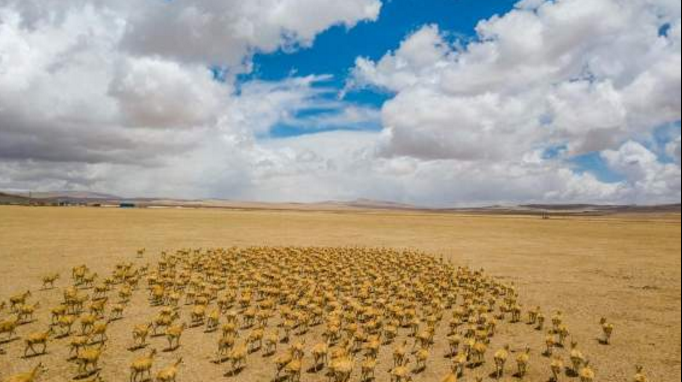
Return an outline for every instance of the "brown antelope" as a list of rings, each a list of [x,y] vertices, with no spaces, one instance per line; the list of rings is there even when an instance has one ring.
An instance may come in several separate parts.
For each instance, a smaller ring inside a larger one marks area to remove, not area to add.
[[[41,363],[37,364],[31,371],[23,373],[13,375],[4,379],[3,382],[36,382],[39,376],[47,371],[47,368]]]
[[[44,355],[47,350],[47,342],[49,341],[49,337],[53,334],[53,329],[51,326],[47,331],[39,333],[34,333],[27,336],[24,340],[25,341],[24,358],[28,357],[29,349],[32,353],[32,355]],[[35,347],[40,345],[42,348],[40,352],[37,351]]]
[[[174,362],[172,365],[168,366],[157,373],[156,382],[176,382],[176,380],[179,368],[184,359],[180,358]]]
[[[78,369],[79,377],[86,377],[90,374],[96,371],[98,367],[99,360],[106,347],[106,345],[99,348],[91,348],[85,349],[79,352],[76,357],[76,362],[78,365]]]
[[[52,273],[42,277],[42,289],[45,290],[49,289],[53,289],[55,283],[60,277],[59,273]]]
[[[152,325],[151,323],[147,324],[136,325],[133,330],[133,334],[134,346],[138,348],[141,348],[147,345],[147,337],[149,336]]]
[[[152,349],[147,356],[143,356],[138,358],[133,361],[130,367],[131,372],[130,375],[130,382],[137,382],[139,378],[139,380],[143,381],[151,378],[151,370],[157,353],[156,349]]]
[[[180,347],[180,340],[182,335],[184,331],[187,327],[187,323],[184,323],[180,325],[173,325],[167,328],[166,333],[167,340],[169,344],[169,350],[175,350]]]

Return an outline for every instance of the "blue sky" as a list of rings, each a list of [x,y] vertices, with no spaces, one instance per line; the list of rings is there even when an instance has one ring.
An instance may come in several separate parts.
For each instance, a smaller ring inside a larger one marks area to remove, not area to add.
[[[349,71],[353,67],[357,57],[367,57],[374,60],[379,59],[389,51],[396,49],[406,36],[427,24],[436,24],[456,37],[465,39],[476,36],[474,29],[479,21],[487,19],[496,14],[503,14],[512,9],[517,0],[495,0],[491,1],[469,0],[390,0],[383,5],[379,19],[375,22],[362,22],[350,30],[342,26],[335,26],[317,36],[313,47],[292,53],[282,52],[256,55],[254,62],[255,70],[247,77],[274,81],[283,79],[294,73],[298,75],[333,74],[336,79],[336,85],[341,88]],[[357,97],[351,100],[369,103],[379,107],[382,97]]]
[[[357,58],[362,57],[377,60],[390,51],[394,51],[406,37],[426,25],[437,25],[453,39],[464,41],[476,37],[475,28],[478,23],[495,15],[506,13],[513,8],[516,1],[508,0],[482,1],[478,0],[391,0],[384,3],[379,19],[375,22],[363,22],[351,29],[341,26],[335,26],[317,36],[313,46],[292,52],[282,50],[272,53],[255,55],[253,72],[239,77],[243,83],[255,79],[267,81],[279,81],[292,76],[302,76],[326,74],[333,76],[329,81],[325,81],[322,85],[333,90],[322,95],[333,100],[343,89]],[[384,102],[394,96],[389,92],[374,88],[354,89],[344,95],[344,100],[348,103],[380,109]],[[336,130],[340,127],[319,126],[313,130],[287,124],[279,124],[270,131],[270,137],[279,138]],[[330,110],[302,110],[301,118],[322,114]],[[375,124],[363,126],[363,130],[381,130],[381,125]]]

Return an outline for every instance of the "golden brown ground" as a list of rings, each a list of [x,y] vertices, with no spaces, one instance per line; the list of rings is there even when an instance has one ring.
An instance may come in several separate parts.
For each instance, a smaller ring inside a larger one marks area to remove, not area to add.
[[[560,309],[566,311],[568,323],[597,368],[599,381],[629,381],[633,373],[632,365],[638,362],[646,366],[652,381],[680,381],[681,313],[680,215],[651,216],[645,215],[542,220],[536,217],[454,215],[402,212],[325,212],[194,210],[172,209],[123,210],[116,209],[0,207],[0,300],[26,288],[37,289],[40,285],[40,276],[49,271],[60,271],[65,277],[73,266],[85,263],[101,274],[109,272],[114,264],[122,260],[134,261],[136,248],[145,247],[151,252],[186,247],[204,247],[266,245],[373,246],[412,247],[449,256],[461,264],[485,268],[488,272],[516,283],[527,306],[542,305],[545,310]],[[51,366],[46,380],[53,382],[68,381],[75,373],[75,366],[65,363],[60,345],[51,345],[52,352],[42,358],[25,360],[19,358],[23,343],[17,341],[0,346],[9,352],[0,356],[0,378],[28,368],[39,360]],[[214,351],[215,343],[204,344],[190,335],[183,337],[183,347],[175,354],[162,354],[159,366],[181,354],[187,360],[179,377],[182,382],[210,381],[228,366],[217,367],[205,361]],[[130,335],[130,325],[123,322],[111,331],[113,340],[101,364],[105,381],[127,381],[127,366],[134,356],[123,349]],[[244,373],[235,378],[219,377],[223,380],[259,382],[269,380],[272,375],[269,364],[255,356]],[[604,315],[616,324],[614,343],[610,348],[599,345],[595,339],[600,333],[598,318]],[[509,342],[529,342],[540,348],[541,338],[520,328],[505,333]],[[415,381],[435,382],[445,369],[446,361],[437,360],[429,371],[415,377]],[[127,320],[137,323],[150,316],[142,298],[140,303],[128,313]],[[530,381],[545,382],[545,360],[535,353],[536,376]],[[20,328],[19,335],[38,330],[47,319],[47,308],[42,308],[39,322]],[[51,307],[58,299],[58,291],[36,293],[35,297]],[[302,381],[321,382],[323,377],[305,374]],[[387,374],[381,372],[377,382],[388,381]],[[67,281],[63,279],[57,285],[64,286]]]

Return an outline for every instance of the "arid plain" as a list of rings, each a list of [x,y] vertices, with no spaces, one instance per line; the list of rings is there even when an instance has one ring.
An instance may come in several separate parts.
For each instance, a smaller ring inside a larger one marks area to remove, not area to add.
[[[447,257],[459,265],[482,269],[506,282],[515,282],[524,307],[542,306],[547,313],[562,309],[573,334],[591,360],[599,382],[631,381],[635,364],[645,365],[651,381],[670,382],[680,380],[681,312],[680,215],[616,215],[600,217],[566,217],[547,220],[532,216],[471,215],[391,211],[288,211],[199,209],[133,209],[0,207],[0,301],[27,289],[33,290],[33,301],[41,301],[35,322],[18,328],[19,338],[49,323],[49,308],[60,302],[62,289],[70,284],[71,267],[83,264],[106,276],[118,262],[129,261],[138,264],[158,260],[159,251],[186,248],[269,246],[352,246],[412,248]],[[225,376],[228,366],[211,364],[217,340],[193,329],[183,335],[183,344],[176,352],[159,354],[158,365],[166,365],[181,355],[185,359],[177,382],[238,381],[263,382],[272,380],[274,366],[259,353],[250,356],[247,367],[239,376]],[[128,366],[137,355],[128,351],[132,326],[154,315],[142,290],[136,295],[123,320],[113,323],[109,333],[110,341],[100,363],[102,379],[115,382],[128,380]],[[27,369],[41,361],[50,368],[41,381],[61,382],[72,380],[77,366],[66,362],[68,339],[52,341],[45,356],[21,359],[24,346],[21,339],[0,345],[7,353],[0,356],[0,379]],[[491,354],[507,342],[516,347],[532,346],[530,382],[549,381],[549,360],[541,356],[545,337],[522,324],[504,327],[491,346]],[[414,376],[414,382],[438,382],[450,365],[437,348],[427,371]],[[616,324],[612,345],[606,346],[598,343],[601,316]],[[52,271],[63,274],[54,290],[40,291],[41,276]],[[303,373],[302,382],[327,381],[323,373]],[[389,382],[388,365],[377,367],[377,382]],[[146,259],[136,259],[136,249],[147,247]],[[153,346],[165,347],[165,338],[152,339]],[[486,375],[495,369],[491,361],[484,368]],[[502,380],[516,380],[510,374]]]

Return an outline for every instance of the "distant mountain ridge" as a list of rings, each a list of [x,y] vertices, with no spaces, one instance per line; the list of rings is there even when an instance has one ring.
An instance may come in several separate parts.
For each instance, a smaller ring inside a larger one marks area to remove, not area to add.
[[[645,210],[653,212],[659,211],[664,212],[675,211],[680,212],[682,204],[663,204],[646,206],[648,205],[607,205],[585,204],[567,204],[563,205],[541,204],[536,204],[522,205],[518,207],[539,210],[555,211],[556,210],[568,211],[572,210],[595,211],[602,211],[617,210],[623,212],[630,210],[633,211],[643,211]]]
[[[414,210],[423,209],[423,208],[413,205],[395,202],[376,200],[364,198],[360,198],[352,201],[329,201],[320,204],[332,204],[360,208],[368,208],[391,209],[401,209]]]
[[[116,205],[123,202],[135,204],[144,207],[175,207],[198,208],[250,209],[303,210],[381,210],[467,213],[465,212],[496,214],[525,214],[538,215],[542,214],[559,215],[576,215],[626,213],[678,213],[682,211],[681,204],[643,205],[609,205],[587,204],[526,204],[510,206],[461,207],[449,208],[428,208],[402,203],[361,198],[349,201],[329,201],[313,203],[279,203],[236,201],[220,199],[203,199],[195,200],[164,198],[125,198],[111,194],[87,191],[56,191],[52,192],[37,192],[20,194],[5,192],[0,192],[0,204],[53,204]]]
[[[96,192],[84,191],[56,191],[52,192],[32,192],[29,197],[40,199],[57,199],[61,198],[76,199],[125,199],[118,196],[110,194]],[[29,195],[25,193],[20,196],[26,197]]]
[[[24,204],[29,202],[30,200],[27,198],[23,197],[19,195],[15,195],[13,194],[0,192],[0,204]]]

